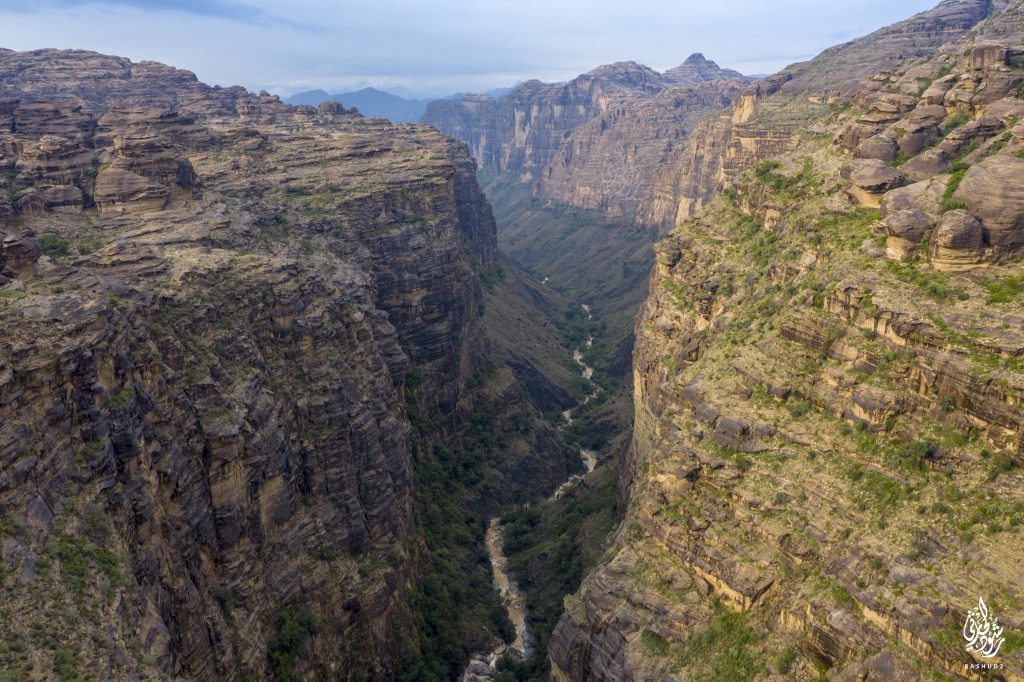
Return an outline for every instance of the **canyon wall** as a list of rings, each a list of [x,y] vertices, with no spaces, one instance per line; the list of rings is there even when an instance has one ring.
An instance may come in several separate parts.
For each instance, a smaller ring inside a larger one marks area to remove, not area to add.
[[[0,534],[3,546],[2,665],[11,671],[72,669],[104,679],[197,679],[359,670],[375,679],[393,679],[419,636],[404,593],[431,562],[418,532],[411,467],[414,439],[422,457],[447,444],[482,401],[493,411],[495,428],[530,423],[532,412],[512,371],[499,368],[487,382],[476,378],[494,363],[493,343],[484,329],[480,272],[496,266],[495,226],[466,146],[424,126],[393,126],[326,102],[318,108],[286,106],[273,96],[204,85],[186,70],[81,51],[2,52],[0,59],[0,387]],[[537,495],[546,494],[582,464],[547,425],[525,426],[491,466]]]
[[[532,186],[535,195],[557,203],[624,214],[644,225],[671,225],[675,212],[666,205],[672,203],[671,169],[686,149],[686,139],[693,125],[703,116],[727,106],[730,98],[749,82],[737,72],[721,68],[696,53],[679,66],[661,73],[630,61],[602,66],[566,83],[549,85],[533,80],[519,85],[497,100],[487,95],[469,94],[458,100],[431,101],[422,121],[469,144],[471,153],[485,173],[511,173]]]
[[[1020,274],[1024,180],[1023,3],[953,1],[751,85],[723,115],[704,120],[691,137],[679,227],[657,246],[649,296],[636,323],[634,441],[620,473],[631,507],[602,564],[571,598],[548,647],[556,680],[819,679],[826,670],[829,680],[1023,679],[1020,541],[1024,431]],[[961,626],[981,597],[1006,631],[1000,655],[989,660],[966,651]]]

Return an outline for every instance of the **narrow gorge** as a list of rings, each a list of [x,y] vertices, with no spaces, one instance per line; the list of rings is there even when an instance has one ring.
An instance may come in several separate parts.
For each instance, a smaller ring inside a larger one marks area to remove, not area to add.
[[[429,102],[420,124],[394,124],[336,102],[293,106],[266,92],[207,85],[186,69],[81,50],[0,51],[0,682],[299,682],[634,682],[1024,680],[1024,401],[1024,0],[943,0],[934,8],[756,80],[695,54],[663,73],[632,61],[603,65],[566,82],[523,81],[499,97],[471,92]],[[984,656],[964,642],[979,599],[1002,627],[997,655]]]

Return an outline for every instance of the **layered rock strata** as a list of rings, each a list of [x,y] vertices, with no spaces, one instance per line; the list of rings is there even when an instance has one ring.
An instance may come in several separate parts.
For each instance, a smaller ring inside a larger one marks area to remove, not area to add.
[[[944,2],[934,11],[837,49],[757,84],[691,140],[693,197],[726,186],[658,245],[648,298],[636,324],[634,441],[620,478],[630,483],[630,510],[601,567],[571,599],[548,648],[557,680],[787,679],[884,680],[1024,678],[1019,529],[1024,517],[1020,467],[1024,464],[1023,366],[1018,205],[1023,147],[1013,131],[1021,114],[1019,92],[974,99],[995,74],[1013,74],[1012,55],[1024,33],[1023,3]],[[999,657],[987,660],[966,650],[960,629],[982,596],[1007,632]],[[752,129],[786,138],[778,147],[738,144],[736,136]],[[949,156],[946,168],[913,163],[927,152],[930,143]],[[935,93],[942,79],[966,92],[954,100]],[[867,55],[871,46],[878,58],[852,64],[843,55]],[[902,146],[916,121],[925,137]],[[939,50],[940,42],[953,41],[977,23],[977,31]]]
[[[1,52],[0,166],[0,536],[3,548],[3,668],[17,672],[65,665],[105,679],[266,677],[283,664],[300,677],[359,669],[383,680],[396,676],[395,653],[417,637],[403,593],[427,558],[421,541],[414,543],[409,406],[415,405],[426,450],[446,443],[481,400],[495,406],[495,428],[531,420],[514,374],[505,369],[483,386],[470,380],[494,355],[483,325],[479,271],[496,266],[494,222],[466,146],[427,127],[393,126],[326,102],[320,108],[283,106],[276,97],[202,85],[189,72],[85,52],[48,50],[30,53]],[[511,477],[526,470],[521,486],[545,495],[580,464],[549,427],[537,426],[495,468]],[[414,373],[421,398],[406,396],[406,372]]]
[[[633,215],[644,225],[669,225],[674,217],[671,176],[686,148],[686,138],[700,117],[722,108],[749,81],[695,53],[680,66],[660,73],[631,61],[602,66],[567,83],[550,85],[535,81],[525,82],[497,100],[486,95],[468,95],[459,100],[436,101],[429,104],[422,121],[468,143],[481,169],[491,173],[510,173],[533,185],[536,195],[560,203]]]

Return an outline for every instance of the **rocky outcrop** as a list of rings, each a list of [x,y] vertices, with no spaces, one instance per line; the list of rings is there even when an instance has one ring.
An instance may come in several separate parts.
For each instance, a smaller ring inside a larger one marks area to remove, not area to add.
[[[1024,189],[1018,181],[1024,169],[1024,159],[1007,156],[996,156],[974,166],[969,170],[953,195],[955,199],[963,202],[969,211],[981,221],[985,228],[985,241],[1001,257],[1019,257],[1024,247]]]
[[[268,95],[204,86],[186,71],[78,51],[0,52],[0,83],[16,87],[20,100],[0,104],[3,195],[0,225],[0,533],[5,591],[0,639],[25,643],[0,652],[4,670],[51,669],[56,649],[74,669],[117,680],[269,678],[281,664],[302,679],[324,670],[369,672],[376,679],[393,679],[400,653],[418,645],[406,593],[431,560],[422,540],[413,540],[412,433],[425,457],[450,443],[480,404],[508,442],[488,466],[510,482],[480,509],[485,512],[518,490],[545,496],[581,464],[549,425],[536,423],[511,371],[499,365],[484,327],[479,271],[496,265],[495,222],[465,145],[426,127],[396,127],[340,107],[293,108]],[[43,639],[19,639],[54,619],[63,621]]]
[[[935,675],[973,681],[985,675],[962,645],[961,628],[980,591],[1016,594],[1020,561],[1018,521],[1010,521],[1024,506],[1019,490],[1024,453],[1023,388],[1018,236],[1016,192],[1024,185],[1009,98],[978,97],[988,74],[1010,74],[1005,54],[981,44],[981,34],[1018,35],[1022,3],[945,2],[933,11],[838,48],[754,86],[734,100],[730,113],[702,123],[690,141],[692,163],[681,197],[692,196],[691,216],[657,246],[649,296],[637,320],[634,359],[635,437],[620,478],[630,486],[629,511],[601,566],[569,600],[549,647],[554,678],[561,681],[691,679],[714,674],[727,679],[818,679],[824,667],[830,680],[916,680]],[[1000,680],[1024,680],[1024,654],[1010,646],[996,660]],[[999,621],[1017,638],[1024,624],[1018,602],[998,599]],[[893,169],[893,145],[910,159]],[[773,140],[759,149],[746,140]],[[715,187],[728,190],[708,201]]]

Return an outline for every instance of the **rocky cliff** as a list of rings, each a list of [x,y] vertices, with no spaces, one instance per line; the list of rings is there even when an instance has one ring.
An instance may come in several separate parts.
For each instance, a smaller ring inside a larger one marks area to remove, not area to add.
[[[1020,266],[1024,207],[1023,3],[953,1],[752,85],[723,116],[705,121],[692,139],[686,182],[691,215],[656,248],[657,260],[636,329],[634,442],[620,478],[631,485],[629,512],[602,565],[570,599],[549,648],[555,680],[818,679],[827,671],[828,680],[1024,679],[1024,607],[1019,587],[1024,427]],[[1005,641],[996,659],[967,652],[960,628],[981,596],[1004,628]]]
[[[413,617],[405,594],[432,565],[414,510],[413,441],[422,460],[451,442],[482,404],[505,448],[489,466],[533,494],[546,494],[581,464],[550,427],[537,423],[514,374],[498,362],[482,322],[483,302],[479,274],[497,266],[494,222],[466,146],[424,126],[394,126],[326,102],[318,108],[285,106],[274,96],[200,84],[190,72],[81,51],[4,52],[0,51],[0,351],[0,535],[3,547],[0,663],[13,674],[108,679],[303,677],[328,670],[344,678],[352,671],[387,680],[416,654],[423,625]],[[492,635],[482,628],[474,634],[482,646]],[[483,505],[498,505],[510,484]]]
[[[469,94],[460,99],[431,102],[422,120],[467,143],[480,168],[490,173],[512,173],[533,186],[536,195],[568,205],[636,215],[644,225],[671,223],[675,213],[666,209],[661,194],[672,189],[665,181],[645,182],[662,174],[661,166],[673,166],[678,156],[685,152],[687,134],[700,117],[727,106],[729,99],[748,82],[737,72],[721,68],[696,53],[679,66],[661,73],[630,61],[602,66],[566,83],[549,85],[534,80],[521,84],[497,100],[487,95]]]

